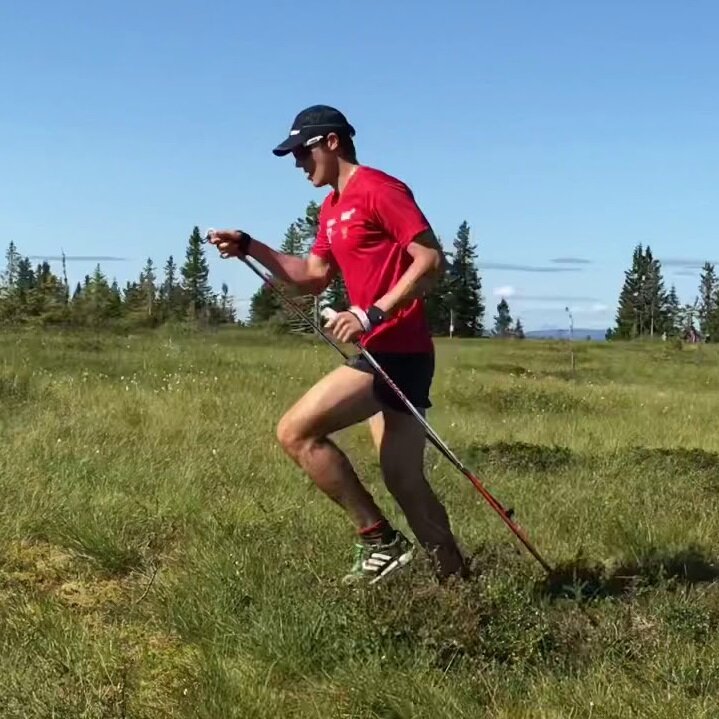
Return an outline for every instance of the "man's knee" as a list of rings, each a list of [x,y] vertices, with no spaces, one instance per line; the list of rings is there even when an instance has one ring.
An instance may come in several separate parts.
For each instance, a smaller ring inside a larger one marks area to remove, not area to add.
[[[294,460],[299,462],[308,442],[312,441],[311,440],[301,423],[294,418],[290,412],[283,416],[278,423],[276,431],[277,440],[285,452]]]

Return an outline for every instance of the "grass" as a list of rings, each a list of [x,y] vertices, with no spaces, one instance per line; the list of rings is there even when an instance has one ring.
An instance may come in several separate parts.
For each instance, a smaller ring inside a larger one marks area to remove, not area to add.
[[[547,578],[467,482],[433,448],[426,451],[429,476],[448,508],[456,531],[479,572],[472,581],[438,587],[422,559],[384,589],[346,588],[338,581],[350,560],[352,534],[344,518],[280,452],[273,435],[280,412],[338,360],[327,348],[314,342],[243,331],[203,335],[4,332],[0,342],[0,717],[417,718],[717,717],[719,711],[719,455],[717,363],[715,348],[576,343],[577,371],[571,372],[566,343],[438,341],[438,364],[430,422],[507,506],[556,570]],[[359,426],[338,438],[397,525],[406,529],[381,481],[367,429]]]

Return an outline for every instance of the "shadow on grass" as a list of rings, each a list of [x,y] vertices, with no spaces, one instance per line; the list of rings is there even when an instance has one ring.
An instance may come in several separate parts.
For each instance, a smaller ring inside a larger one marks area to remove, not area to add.
[[[634,561],[623,562],[609,571],[604,565],[581,559],[558,565],[545,579],[534,586],[537,594],[554,599],[566,598],[584,600],[590,600],[611,597],[628,597],[643,588],[665,584],[687,586],[719,580],[719,560],[711,557],[701,548],[692,546],[675,553],[670,553],[654,549],[645,556]]]

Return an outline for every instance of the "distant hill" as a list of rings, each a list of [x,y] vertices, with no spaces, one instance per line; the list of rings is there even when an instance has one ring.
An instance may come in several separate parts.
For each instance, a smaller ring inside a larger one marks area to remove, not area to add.
[[[568,329],[542,329],[544,330],[525,331],[526,338],[531,339],[568,339]],[[606,330],[598,329],[574,328],[573,333],[574,340],[579,341],[584,340],[588,337],[595,341],[604,341]]]

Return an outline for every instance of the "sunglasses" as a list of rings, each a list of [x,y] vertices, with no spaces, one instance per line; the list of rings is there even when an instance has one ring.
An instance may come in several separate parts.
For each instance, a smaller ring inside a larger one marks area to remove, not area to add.
[[[321,135],[310,138],[306,141],[299,147],[294,149],[293,152],[296,158],[303,158],[308,156],[311,152],[313,147],[321,143],[325,139],[325,135]]]

